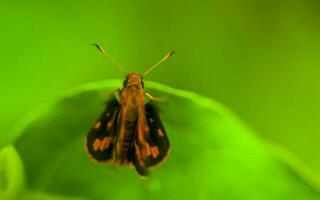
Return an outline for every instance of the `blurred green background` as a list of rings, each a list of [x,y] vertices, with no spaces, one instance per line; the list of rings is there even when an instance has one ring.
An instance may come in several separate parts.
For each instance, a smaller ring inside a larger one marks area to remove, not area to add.
[[[1,93],[0,104],[0,139],[5,139],[7,134],[26,113],[39,105],[52,99],[65,90],[87,82],[113,78],[121,78],[122,74],[106,61],[91,44],[99,43],[120,63],[129,71],[142,72],[157,61],[170,50],[175,50],[176,54],[167,62],[145,78],[175,87],[192,91],[218,100],[232,109],[264,138],[274,143],[282,145],[290,150],[314,170],[320,173],[319,140],[320,98],[319,89],[320,59],[318,54],[320,49],[320,2],[313,0],[285,0],[281,1],[233,0],[228,1],[214,0],[201,1],[177,0],[148,1],[144,0],[90,1],[77,0],[31,1],[3,0],[0,3],[1,46],[0,51],[0,89]]]

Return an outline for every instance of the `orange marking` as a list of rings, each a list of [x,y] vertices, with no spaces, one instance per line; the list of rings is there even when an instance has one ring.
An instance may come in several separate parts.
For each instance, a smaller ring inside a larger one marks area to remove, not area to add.
[[[138,158],[142,158],[141,157],[138,145],[136,144],[135,145],[136,155]]]
[[[151,150],[152,156],[153,158],[157,158],[159,154],[159,150],[157,146],[153,146],[152,148],[151,146]]]
[[[148,134],[149,131],[149,128],[146,124],[145,129],[145,130]]]
[[[99,129],[101,126],[101,122],[99,121],[94,125],[94,129]]]
[[[115,120],[115,115],[116,117],[115,113],[112,117],[112,118],[107,124],[107,126],[108,130],[112,130],[111,129]]]
[[[141,159],[141,153],[139,148],[137,144],[135,144],[136,153],[137,159],[141,166],[144,166],[144,163]]]
[[[110,130],[112,127],[114,121],[112,120],[108,122],[107,125],[108,130]]]
[[[111,137],[105,137],[100,144],[99,148],[102,152],[103,151],[109,147],[111,139]]]
[[[160,129],[159,128],[157,132],[160,137],[163,137],[164,135],[163,131]]]
[[[96,151],[98,150],[101,143],[102,142],[98,139],[97,138],[93,144],[93,148],[95,152]]]

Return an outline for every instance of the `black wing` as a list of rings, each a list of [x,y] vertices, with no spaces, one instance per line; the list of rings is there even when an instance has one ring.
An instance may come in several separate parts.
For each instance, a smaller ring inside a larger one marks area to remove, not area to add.
[[[170,148],[170,144],[163,124],[160,118],[158,110],[155,105],[151,103],[147,103],[145,106],[145,115],[147,123],[148,128],[148,132],[142,134],[145,141],[142,142],[142,143],[136,140],[132,150],[132,161],[137,171],[140,175],[144,176],[148,174],[148,168],[153,167],[160,163],[165,159],[168,153]],[[142,133],[137,133],[138,135]]]
[[[148,136],[147,141],[150,145],[152,153],[152,154],[149,158],[146,163],[148,167],[152,167],[156,165],[166,158],[170,148],[170,144],[163,124],[159,115],[159,112],[157,108],[154,104],[150,103],[149,103],[145,105],[146,116],[150,133]]]
[[[114,144],[118,123],[118,117],[120,110],[120,106],[118,101],[116,98],[112,98],[111,100],[107,102],[106,108],[100,117],[91,129],[86,138],[86,145],[85,147],[91,158],[99,162],[103,162],[108,161],[112,159],[112,155]]]

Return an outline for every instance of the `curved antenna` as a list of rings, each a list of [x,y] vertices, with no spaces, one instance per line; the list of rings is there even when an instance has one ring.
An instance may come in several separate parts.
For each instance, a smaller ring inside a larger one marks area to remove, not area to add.
[[[146,71],[143,73],[143,76],[145,76],[151,72],[153,70],[159,65],[162,63],[174,54],[174,51],[171,51],[167,53],[159,62],[152,66]]]
[[[113,65],[114,65],[121,71],[125,74],[127,74],[126,70],[119,64],[110,56],[106,53],[104,49],[97,44],[93,44],[104,56],[105,57],[109,60],[110,60]]]

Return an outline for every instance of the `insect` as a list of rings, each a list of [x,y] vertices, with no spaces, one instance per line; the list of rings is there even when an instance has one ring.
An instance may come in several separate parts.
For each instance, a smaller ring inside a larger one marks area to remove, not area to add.
[[[127,73],[125,69],[120,66],[116,61],[107,54],[103,48],[95,44],[99,51],[126,75],[122,89],[117,89],[111,93],[118,94],[118,99],[114,94],[107,103],[104,111],[93,126],[86,137],[86,143],[85,148],[91,158],[98,162],[110,162],[117,165],[123,165],[134,166],[138,174],[142,176],[147,176],[150,169],[156,166],[165,159],[169,151],[170,145],[164,126],[160,118],[158,110],[155,104],[155,98],[148,93],[144,91],[144,86],[143,77],[145,76],[155,68],[170,57],[174,52],[172,51],[167,54],[157,63],[151,67],[143,74],[133,73]],[[145,104],[145,97],[151,100]]]

